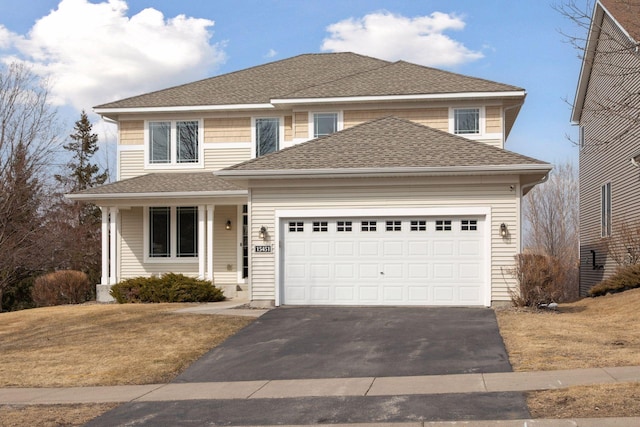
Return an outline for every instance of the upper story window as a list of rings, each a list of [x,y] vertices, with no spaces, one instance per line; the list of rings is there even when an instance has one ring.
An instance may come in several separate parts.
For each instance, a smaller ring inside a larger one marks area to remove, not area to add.
[[[255,157],[259,157],[276,151],[279,149],[280,135],[280,118],[255,118]]]
[[[455,134],[467,135],[480,134],[480,108],[456,108],[453,113],[453,130]]]
[[[580,125],[582,126],[579,126],[579,147],[580,149],[584,148],[585,140],[585,135],[584,126]]]
[[[153,165],[157,165],[198,164],[200,160],[200,122],[196,120],[189,121],[156,121],[148,122],[148,164]]]
[[[313,113],[313,137],[315,138],[328,135],[335,133],[338,129],[338,113]]]

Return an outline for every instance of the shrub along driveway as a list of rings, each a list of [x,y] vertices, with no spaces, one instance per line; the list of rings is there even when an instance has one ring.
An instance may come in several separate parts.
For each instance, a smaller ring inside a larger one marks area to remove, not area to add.
[[[355,377],[378,377],[512,371],[510,366],[493,310],[477,308],[321,307],[286,307],[270,311],[197,361],[177,378],[175,382],[230,381]]]

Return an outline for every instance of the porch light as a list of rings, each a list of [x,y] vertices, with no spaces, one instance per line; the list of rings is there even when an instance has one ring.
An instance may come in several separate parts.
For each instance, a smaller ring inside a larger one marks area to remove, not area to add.
[[[267,232],[267,228],[264,226],[263,225],[260,229],[259,234],[259,238],[263,240],[267,239],[266,238]]]
[[[508,234],[508,232],[507,227],[505,223],[501,223],[500,228],[500,233],[501,237],[506,238]]]
[[[226,230],[230,230],[232,229],[232,225],[231,220],[227,220],[225,227]]]

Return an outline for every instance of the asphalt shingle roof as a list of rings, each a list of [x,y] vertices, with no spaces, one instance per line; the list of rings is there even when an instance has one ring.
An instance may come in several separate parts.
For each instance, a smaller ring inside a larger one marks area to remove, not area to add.
[[[337,97],[381,95],[458,93],[463,92],[480,92],[523,91],[522,88],[426,67],[401,61],[394,63],[353,53],[324,53],[320,54],[306,54],[170,88],[97,106],[96,109],[224,105],[269,103],[271,99],[289,99],[313,97]]]
[[[600,0],[603,5],[611,14],[615,19],[629,34],[635,41],[640,41],[640,0]]]
[[[215,176],[210,172],[195,172],[193,173],[152,173],[85,190],[75,193],[77,195],[100,195],[123,194],[133,195],[137,194],[162,193],[168,193],[234,191],[242,190],[241,188],[221,178]]]
[[[480,167],[522,165],[539,165],[543,167],[551,165],[541,161],[480,142],[471,140],[399,118],[389,116],[358,125],[342,131],[297,145],[223,169],[222,177],[228,171],[355,169],[373,168],[382,171],[386,168],[419,168]]]

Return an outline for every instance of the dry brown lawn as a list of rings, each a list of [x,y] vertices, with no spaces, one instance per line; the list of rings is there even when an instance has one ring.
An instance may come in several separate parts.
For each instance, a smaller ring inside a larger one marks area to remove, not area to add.
[[[186,314],[179,314],[172,312],[187,305],[169,304],[139,304],[111,305],[90,304],[90,305],[62,306],[5,313],[0,313],[0,387],[54,387],[166,383],[197,358],[252,321],[244,317]]]
[[[43,405],[31,406],[33,405],[22,406],[6,405],[0,406],[0,424],[4,427],[21,427],[28,426],[49,427],[72,426],[82,426],[92,419],[105,412],[118,406],[118,404],[108,403],[110,404],[83,404],[61,405]]]
[[[613,295],[584,299],[574,303],[560,305],[558,312],[532,311],[508,309],[496,312],[502,334],[514,371],[530,371],[640,365],[640,294],[640,288]],[[640,383],[619,384],[573,387],[565,389],[542,391],[528,394],[528,404],[533,418],[552,418],[640,416]]]

